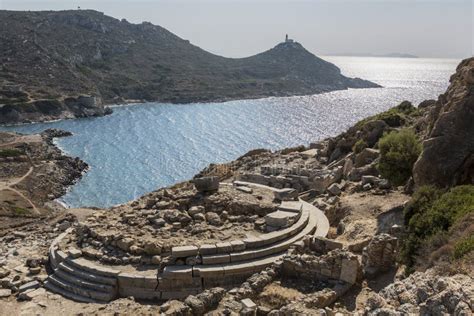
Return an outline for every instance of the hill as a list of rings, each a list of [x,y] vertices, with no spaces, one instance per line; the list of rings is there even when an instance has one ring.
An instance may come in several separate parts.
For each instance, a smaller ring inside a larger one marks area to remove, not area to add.
[[[0,109],[0,123],[10,123],[66,117],[75,117],[106,114],[99,102],[90,104],[77,99],[79,95],[92,95],[100,98],[104,104],[110,104],[138,100],[180,103],[215,101],[234,99],[313,94],[342,89],[379,87],[372,82],[344,77],[338,67],[319,58],[307,51],[301,44],[291,41],[281,43],[269,50],[247,58],[235,59],[217,56],[189,43],[163,28],[147,22],[133,24],[107,16],[100,12],[89,10],[51,11],[32,12],[0,11],[0,104],[5,104]],[[37,105],[37,100],[56,100],[56,103],[46,102]]]

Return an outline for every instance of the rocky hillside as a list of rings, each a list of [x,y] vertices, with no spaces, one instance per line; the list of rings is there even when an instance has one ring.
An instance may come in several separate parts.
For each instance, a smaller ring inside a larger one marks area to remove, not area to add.
[[[374,83],[359,79],[352,79],[341,75],[339,68],[313,55],[296,42],[286,42],[258,55],[239,59],[226,58],[212,54],[182,39],[163,28],[147,22],[132,24],[124,20],[119,20],[91,10],[27,12],[0,11],[0,98],[2,123],[36,120],[46,120],[52,117],[73,116],[104,115],[104,110],[82,111],[72,108],[62,100],[67,97],[77,97],[85,94],[99,97],[107,104],[136,100],[159,101],[177,103],[277,96],[312,94],[341,89],[377,87]],[[34,104],[35,100],[57,100],[44,106]],[[35,117],[24,113],[41,113]]]

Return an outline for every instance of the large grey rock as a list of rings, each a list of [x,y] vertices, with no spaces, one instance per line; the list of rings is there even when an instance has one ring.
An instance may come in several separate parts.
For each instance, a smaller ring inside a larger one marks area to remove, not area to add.
[[[440,187],[453,186],[459,184],[474,183],[474,57],[463,61],[458,67],[455,75],[451,76],[451,83],[445,94],[441,95],[431,113],[432,128],[423,144],[423,150],[421,155],[414,167],[413,175],[416,186],[429,185],[436,185]]]
[[[379,151],[371,148],[364,148],[360,153],[356,155],[355,160],[355,167],[358,168],[371,163],[379,157]]]
[[[206,177],[196,178],[192,180],[193,183],[196,189],[200,192],[210,192],[217,191],[219,187],[219,178],[214,176],[210,176],[212,177]]]

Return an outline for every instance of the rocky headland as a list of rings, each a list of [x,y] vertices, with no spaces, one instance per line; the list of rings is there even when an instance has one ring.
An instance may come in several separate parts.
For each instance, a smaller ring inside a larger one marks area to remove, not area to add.
[[[436,100],[425,101],[416,106],[407,101],[387,111],[360,121],[341,135],[303,146],[273,152],[263,149],[254,150],[229,163],[210,165],[191,180],[154,191],[134,201],[108,209],[70,209],[59,219],[50,219],[6,230],[0,238],[1,262],[0,313],[15,314],[18,310],[25,314],[118,314],[219,315],[468,315],[473,314],[474,284],[472,275],[474,259],[473,227],[474,195],[472,124],[474,58],[462,62],[453,76],[448,90]],[[4,143],[16,142],[33,136],[5,135]],[[59,132],[50,132],[37,141],[46,144]],[[26,164],[15,178],[29,171]],[[74,170],[83,171],[82,167],[76,163]]]
[[[146,22],[134,24],[107,16],[100,12],[90,10],[23,12],[0,10],[0,124],[11,124],[67,118],[103,115],[111,112],[102,105],[152,101],[182,103],[219,101],[277,96],[306,95],[350,88],[371,88],[380,86],[366,80],[349,78],[342,75],[338,67],[315,56],[297,42],[286,41],[265,52],[245,58],[226,58],[212,54],[194,45],[159,26]]]

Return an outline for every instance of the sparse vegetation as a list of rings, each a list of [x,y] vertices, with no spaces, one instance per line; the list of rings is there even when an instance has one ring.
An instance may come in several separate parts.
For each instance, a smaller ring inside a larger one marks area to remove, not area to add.
[[[354,145],[352,149],[354,153],[358,154],[359,153],[363,150],[368,147],[367,143],[364,140],[360,139]]]
[[[24,216],[29,214],[29,211],[27,209],[20,207],[13,206],[12,209],[13,213],[17,216]]]
[[[405,101],[394,107],[388,110],[362,120],[357,123],[356,126],[361,127],[367,123],[367,122],[377,120],[381,120],[391,127],[398,127],[405,126],[411,117],[419,115],[419,110],[408,101]]]
[[[470,237],[464,239],[456,243],[454,250],[453,256],[455,259],[459,259],[463,257],[466,254],[474,250],[474,236],[470,236]]]
[[[422,147],[414,132],[408,129],[406,129],[399,131],[394,131],[383,136],[379,141],[378,146],[381,155],[378,167],[381,175],[395,185],[403,185],[411,176],[413,166],[421,152]]]
[[[427,247],[433,249],[437,249],[437,256],[452,254],[453,258],[458,259],[473,249],[474,245],[474,237],[469,233],[470,227],[469,220],[472,223],[470,215],[474,212],[474,185],[465,185],[455,187],[444,193],[440,190],[433,187],[422,187],[414,194],[410,202],[405,209],[404,214],[408,229],[407,235],[402,246],[402,260],[410,267],[414,266],[416,259],[416,255],[420,252],[420,248]],[[454,237],[466,235],[471,235],[455,242],[454,248],[447,243]],[[451,227],[457,227],[454,231]]]
[[[19,156],[23,154],[23,152],[17,149],[0,149],[0,158],[15,157]]]

